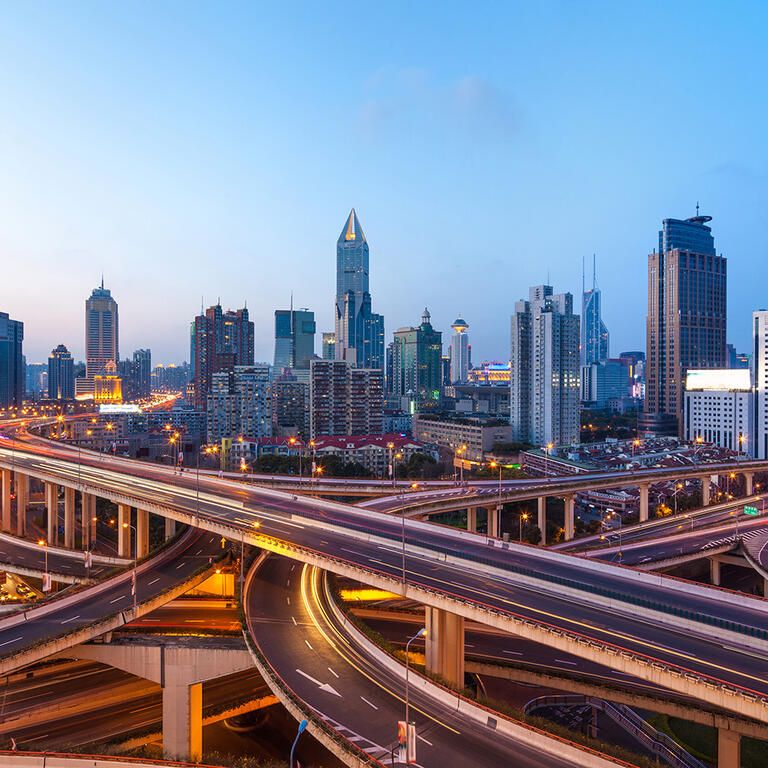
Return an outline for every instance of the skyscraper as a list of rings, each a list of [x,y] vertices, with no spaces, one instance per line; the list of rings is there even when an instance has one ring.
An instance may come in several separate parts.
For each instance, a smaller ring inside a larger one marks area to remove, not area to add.
[[[322,335],[322,359],[333,360],[337,357],[335,351],[336,345],[336,339],[335,332],[324,332]]]
[[[394,335],[394,342],[391,349],[391,375],[390,392],[395,398],[407,399],[410,412],[422,412],[440,407],[443,378],[442,347],[442,333],[434,330],[431,324],[431,316],[425,307],[420,326],[399,328]]]
[[[573,444],[579,441],[579,317],[573,314],[573,296],[569,293],[554,295],[551,286],[542,285],[529,288],[529,299],[517,302],[511,321],[511,367],[510,418],[514,440],[539,446]]]
[[[85,378],[76,380],[76,390],[78,394],[94,395],[94,377],[105,375],[107,367],[110,362],[117,366],[119,359],[119,338],[118,305],[111,295],[110,290],[104,288],[104,282],[102,277],[101,285],[93,290],[91,295],[86,301],[85,326],[86,367]]]
[[[335,350],[336,360],[344,360],[359,367],[370,368],[384,368],[384,316],[373,313],[369,284],[369,247],[353,207],[337,242],[335,325],[336,345]]]
[[[593,266],[592,287],[589,291],[585,289],[583,276],[582,284],[581,351],[581,366],[586,366],[607,360],[609,356],[609,332],[602,319],[601,312],[601,292],[597,287],[595,262],[593,256]]]
[[[310,359],[314,356],[315,336],[316,327],[314,313],[306,309],[292,310],[275,310],[275,343],[274,364],[275,372],[280,373],[286,369],[308,369]]]
[[[451,327],[454,332],[451,342],[450,353],[450,383],[464,383],[467,381],[469,366],[469,338],[467,332],[469,327],[465,320],[457,318]]]
[[[0,409],[21,408],[24,396],[25,384],[23,353],[22,349],[24,334],[24,327],[21,321],[12,320],[7,313],[0,312]]]
[[[200,409],[205,409],[213,374],[222,371],[231,371],[236,366],[248,366],[254,363],[254,325],[249,319],[248,309],[244,308],[234,311],[223,312],[221,305],[217,303],[207,309],[193,320],[190,331],[190,359],[195,406]]]
[[[48,361],[48,398],[59,400],[72,400],[75,396],[74,361],[65,345],[61,344],[51,351]]]
[[[768,459],[768,310],[758,310],[753,313],[752,321],[753,325],[752,331],[753,337],[751,364],[752,369],[751,373],[754,396],[752,411],[752,424],[750,428],[749,443],[752,449],[752,457],[758,459]]]
[[[707,224],[712,217],[697,215],[685,220],[665,219],[659,234],[659,250],[648,255],[648,301],[645,412],[641,425],[647,429],[682,430],[683,391],[687,369],[725,368],[726,362],[726,311],[727,259],[716,254],[711,228]]]

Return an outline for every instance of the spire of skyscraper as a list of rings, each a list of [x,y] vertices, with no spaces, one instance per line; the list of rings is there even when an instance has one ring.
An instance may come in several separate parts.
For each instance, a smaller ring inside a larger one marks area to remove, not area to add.
[[[352,207],[346,223],[338,239],[338,243],[349,242],[366,242],[365,236],[359,222],[355,209]]]

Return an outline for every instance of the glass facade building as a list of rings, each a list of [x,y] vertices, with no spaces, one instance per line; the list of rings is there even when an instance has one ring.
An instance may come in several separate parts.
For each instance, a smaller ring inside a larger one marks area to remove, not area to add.
[[[0,409],[21,408],[24,396],[25,386],[23,351],[24,326],[22,322],[11,319],[7,313],[0,312]]]

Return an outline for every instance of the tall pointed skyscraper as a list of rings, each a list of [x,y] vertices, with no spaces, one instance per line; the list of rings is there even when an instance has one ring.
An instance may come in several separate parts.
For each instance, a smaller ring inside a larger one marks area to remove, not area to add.
[[[602,319],[601,312],[601,292],[597,287],[595,261],[593,255],[593,273],[592,286],[591,290],[586,290],[583,276],[582,305],[581,332],[580,346],[582,367],[605,361],[609,356],[609,332]]]
[[[347,361],[360,368],[383,368],[384,354],[384,320],[382,315],[373,313],[369,285],[369,251],[368,244],[354,209],[352,209],[337,242],[336,291],[335,321],[336,325],[336,359]]]

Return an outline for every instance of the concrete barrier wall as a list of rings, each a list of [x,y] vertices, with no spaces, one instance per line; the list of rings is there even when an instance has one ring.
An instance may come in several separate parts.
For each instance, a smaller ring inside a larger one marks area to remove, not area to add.
[[[106,565],[111,565],[119,567],[127,567],[132,565],[132,559],[121,558],[92,553],[92,559],[94,563]],[[5,541],[15,546],[19,546],[31,550],[35,549],[39,550],[40,546],[35,542],[0,531],[0,541]],[[54,554],[83,562],[83,554],[81,550],[77,550],[67,549],[60,547],[49,545],[47,547],[49,554]]]
[[[188,768],[220,768],[200,763],[192,763],[169,761],[154,761],[141,758],[133,758],[91,755],[77,755],[62,753],[17,752],[5,751],[0,753],[0,768]]]

